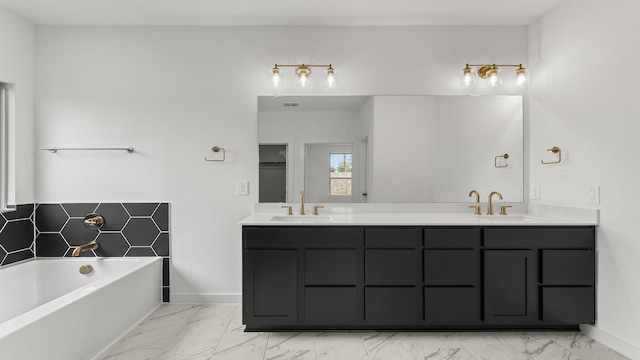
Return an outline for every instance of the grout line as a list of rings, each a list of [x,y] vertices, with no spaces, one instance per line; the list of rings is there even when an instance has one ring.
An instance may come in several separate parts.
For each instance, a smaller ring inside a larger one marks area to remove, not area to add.
[[[460,339],[460,333],[456,333],[456,339],[461,346],[463,348],[468,352],[469,352],[474,359],[479,360],[483,360],[478,358],[470,349],[466,347]]]
[[[371,355],[364,339],[364,335],[362,334],[360,334],[360,337],[366,352],[367,352],[367,357],[368,355],[369,360],[373,360],[372,356]]]
[[[425,356],[419,349],[415,344],[412,339],[412,337],[413,336],[409,335],[407,337],[411,344],[416,350],[423,360],[424,359],[426,358]]]
[[[234,312],[226,326],[224,331],[218,342],[215,347],[210,359],[211,359],[214,357],[219,346],[222,341],[222,340],[228,332],[229,330],[229,328],[235,317],[235,316],[240,309],[240,306],[238,306]]]
[[[270,339],[271,335],[271,332],[268,332],[267,335],[267,341],[265,345],[264,355],[263,356],[263,360],[267,360],[266,358],[266,354],[268,350],[269,346]]]

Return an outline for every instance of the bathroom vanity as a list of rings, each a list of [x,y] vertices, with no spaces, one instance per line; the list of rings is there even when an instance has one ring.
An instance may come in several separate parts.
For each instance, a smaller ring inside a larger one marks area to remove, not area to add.
[[[270,221],[253,216],[242,221],[243,273],[243,319],[248,331],[279,330],[375,329],[380,330],[476,330],[509,329],[577,329],[578,324],[593,324],[595,320],[595,226],[568,222],[539,221],[529,218],[517,219],[497,216],[492,220],[460,213],[466,220],[454,220],[455,215],[437,214],[412,220],[411,214],[395,214],[400,221],[376,219],[376,213],[321,221]]]

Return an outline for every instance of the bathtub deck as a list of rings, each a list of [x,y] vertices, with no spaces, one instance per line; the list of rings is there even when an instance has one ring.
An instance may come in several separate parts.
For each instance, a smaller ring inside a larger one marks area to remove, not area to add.
[[[580,333],[571,332],[469,333],[354,332],[344,333],[319,332],[291,333],[243,333],[240,306],[235,304],[214,304],[210,305],[163,305],[106,352],[102,360],[182,359],[180,360],[265,360],[270,359],[295,360],[351,360],[428,359],[432,360],[531,359],[539,360],[572,359],[593,359],[622,360],[627,358]]]

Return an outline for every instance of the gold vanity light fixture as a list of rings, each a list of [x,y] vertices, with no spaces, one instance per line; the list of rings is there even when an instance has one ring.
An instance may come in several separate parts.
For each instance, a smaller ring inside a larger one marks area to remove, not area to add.
[[[470,87],[476,83],[476,79],[475,74],[477,73],[478,77],[488,81],[488,86],[494,88],[502,84],[502,79],[500,73],[502,67],[516,67],[515,73],[516,85],[519,87],[527,86],[528,78],[527,70],[520,64],[466,64],[465,68],[462,71],[461,85],[464,87]],[[475,72],[473,68],[478,68]]]
[[[331,89],[337,85],[335,71],[331,64],[323,65],[325,64],[275,64],[274,68],[271,71],[271,80],[274,87],[283,87],[283,82],[280,68],[285,67],[291,67],[295,68],[295,73],[298,79],[297,83],[299,87],[309,87],[310,85],[311,67],[318,67],[325,68],[325,77],[324,86]]]

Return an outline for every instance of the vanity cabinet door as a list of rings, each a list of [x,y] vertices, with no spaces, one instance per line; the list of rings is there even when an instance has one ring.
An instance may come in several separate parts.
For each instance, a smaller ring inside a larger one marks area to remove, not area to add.
[[[537,272],[537,256],[535,250],[484,250],[484,259],[485,313],[485,324],[509,324],[516,325],[536,322],[538,317]]]
[[[297,320],[297,250],[247,250],[245,252],[243,278],[243,319],[248,326],[295,324]]]

